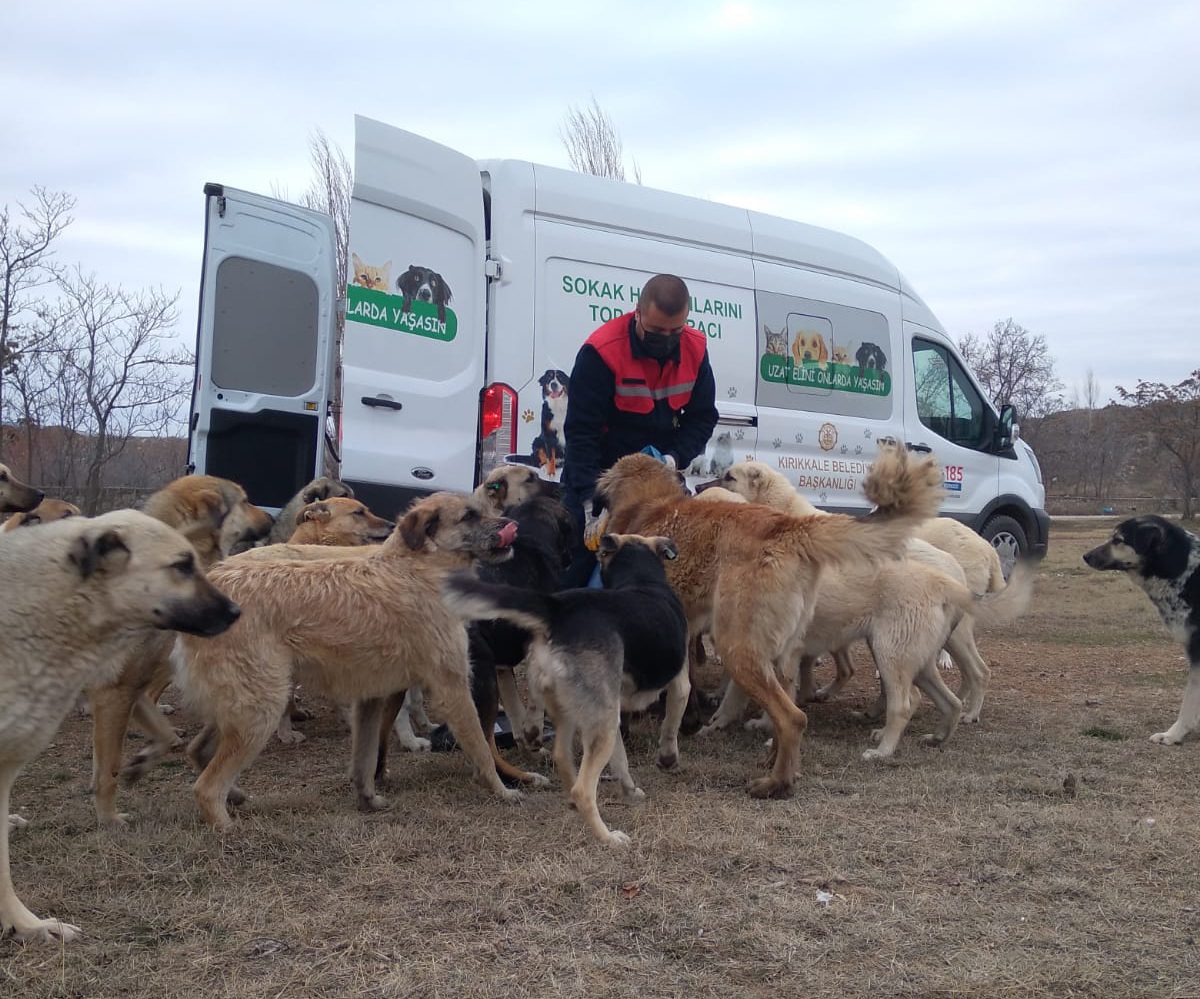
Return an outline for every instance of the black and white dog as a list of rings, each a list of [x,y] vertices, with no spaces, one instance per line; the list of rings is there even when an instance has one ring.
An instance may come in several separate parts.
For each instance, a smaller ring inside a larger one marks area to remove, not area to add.
[[[402,314],[410,311],[414,300],[430,303],[436,305],[439,322],[445,322],[446,307],[452,299],[451,290],[440,274],[427,267],[411,264],[408,268],[397,280],[397,289],[403,294]]]
[[[1123,570],[1143,589],[1159,612],[1171,635],[1185,646],[1190,666],[1183,702],[1178,718],[1169,729],[1151,736],[1151,742],[1167,745],[1179,744],[1200,725],[1200,563],[1200,538],[1162,517],[1149,515],[1129,519],[1117,525],[1110,540],[1082,556],[1088,565],[1098,570]]]
[[[681,602],[669,584],[661,560],[677,558],[675,546],[668,538],[609,534],[602,537],[598,554],[603,589],[573,589],[550,595],[486,583],[467,575],[455,575],[445,585],[446,604],[465,619],[509,621],[533,635],[527,662],[530,695],[548,711],[555,728],[554,759],[564,785],[570,787],[570,799],[597,838],[615,847],[629,843],[629,836],[604,825],[595,798],[601,771],[609,763],[628,801],[645,797],[631,776],[620,730],[620,710],[645,710],[666,689],[668,703],[660,732],[658,764],[669,769],[678,762],[678,732],[690,689],[687,665],[687,621]],[[584,753],[577,778],[574,769],[574,733],[580,733]]]
[[[539,467],[543,472],[552,477],[561,469],[565,456],[565,419],[569,402],[569,374],[559,369],[547,369],[538,380],[542,392],[541,433],[533,440],[530,456],[508,455],[505,461]]]
[[[864,377],[867,370],[874,370],[880,373],[884,372],[887,363],[885,354],[877,344],[870,342],[863,342],[856,351],[855,358],[858,364],[860,377]]]

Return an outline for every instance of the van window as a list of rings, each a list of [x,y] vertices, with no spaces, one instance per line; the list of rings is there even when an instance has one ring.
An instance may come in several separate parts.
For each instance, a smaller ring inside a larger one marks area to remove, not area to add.
[[[211,375],[212,383],[222,388],[287,397],[301,396],[313,389],[316,378],[318,328],[318,289],[311,276],[289,268],[232,255],[221,261],[217,268]]]
[[[978,450],[982,447],[985,430],[985,403],[959,363],[943,346],[926,340],[913,338],[914,385],[918,418],[930,430],[952,443]]]

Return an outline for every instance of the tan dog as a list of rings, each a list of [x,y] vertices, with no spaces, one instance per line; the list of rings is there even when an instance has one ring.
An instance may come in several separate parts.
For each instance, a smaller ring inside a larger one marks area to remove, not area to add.
[[[360,501],[351,498],[335,497],[309,504],[301,509],[296,518],[296,529],[288,540],[288,544],[302,544],[344,546],[355,546],[383,542],[396,526],[393,522],[375,515]]]
[[[474,498],[439,492],[413,505],[383,546],[346,550],[350,555],[312,560],[240,556],[213,570],[213,580],[242,603],[245,622],[238,632],[210,647],[182,636],[173,658],[187,696],[216,728],[212,741],[194,740],[188,750],[195,764],[204,768],[195,785],[195,798],[207,822],[221,830],[232,824],[225,804],[241,770],[256,758],[274,730],[285,706],[294,671],[332,697],[354,705],[351,771],[361,809],[376,810],[387,804],[374,790],[381,711],[388,695],[418,684],[434,702],[485,785],[507,801],[521,796],[500,783],[470,696],[466,631],[440,600],[440,585],[447,572],[468,567],[473,561],[511,558],[512,522],[489,515]]]
[[[5,521],[0,531],[10,531],[20,527],[29,527],[81,515],[80,509],[72,503],[52,498],[45,498],[31,510],[14,514]]]
[[[823,368],[830,357],[825,339],[819,332],[801,330],[796,334],[792,344],[792,353],[796,365],[811,364],[815,363]]]
[[[942,570],[977,594],[1004,590],[1005,584],[998,555],[990,545],[966,526],[949,518],[933,517],[916,526],[906,555]],[[782,473],[760,461],[736,463],[719,481],[725,487],[753,501],[800,516],[827,516],[796,490]],[[978,722],[990,674],[989,667],[978,651],[974,636],[974,615],[963,618],[946,647],[962,674],[961,697],[964,704],[963,722]],[[812,677],[813,658],[807,656],[801,661],[799,699],[823,701],[838,693],[853,675],[853,665],[846,649],[831,650],[837,669],[836,679],[827,686],[814,691]],[[951,557],[956,565],[948,565],[930,546]]]
[[[0,464],[0,513],[23,512],[33,509],[42,501],[44,494],[40,491],[24,483],[14,476],[6,465]]]
[[[334,498],[353,498],[353,489],[338,480],[323,476],[313,480],[296,493],[280,512],[276,518],[265,543],[276,544],[287,542],[295,530],[298,515],[301,509],[314,502]]]
[[[0,589],[5,595],[0,641],[0,815],[8,813],[11,786],[20,768],[47,747],[83,685],[111,680],[145,633],[160,629],[178,629],[197,635],[214,635],[228,628],[238,616],[238,608],[206,580],[190,544],[180,534],[137,511],[120,511],[93,519],[74,517],[27,531],[16,531],[0,545]],[[79,928],[53,919],[38,919],[16,896],[10,877],[7,824],[0,834],[0,929],[24,940],[72,940]]]
[[[798,518],[754,504],[699,503],[682,496],[674,472],[647,455],[628,455],[601,476],[596,489],[596,505],[609,508],[609,532],[672,536],[678,546],[679,558],[667,566],[668,577],[681,598],[689,622],[689,640],[707,629],[731,678],[768,712],[776,733],[776,749],[772,775],[752,781],[750,791],[754,797],[776,797],[790,794],[798,760],[799,743],[808,719],[777,679],[791,669],[815,608],[817,586],[825,566],[882,561],[902,553],[914,524],[934,513],[941,499],[941,477],[932,459],[915,459],[896,444],[884,443],[863,488],[878,511],[861,519],[843,516]]]
[[[171,680],[169,659],[174,639],[166,633],[145,632],[139,643],[127,647],[128,658],[115,678],[88,689],[93,719],[93,781],[97,819],[102,825],[122,825],[128,817],[115,811],[118,775],[133,784],[156,762],[180,741],[177,734],[158,709],[157,700]],[[148,498],[142,511],[179,531],[194,545],[201,567],[207,570],[234,546],[263,536],[271,527],[271,517],[249,502],[242,487],[219,477],[192,475],[178,478]],[[131,715],[147,741],[127,765],[121,768],[121,753]]]

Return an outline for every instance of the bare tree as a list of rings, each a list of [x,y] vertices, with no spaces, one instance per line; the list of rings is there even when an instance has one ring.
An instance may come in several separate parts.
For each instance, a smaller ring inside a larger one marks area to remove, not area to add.
[[[1123,402],[1131,407],[1130,416],[1138,427],[1152,434],[1156,444],[1174,458],[1172,479],[1180,494],[1183,518],[1193,517],[1193,498],[1200,480],[1200,369],[1196,369],[1185,379],[1174,385],[1139,380],[1132,392],[1118,385],[1117,391]]]
[[[60,276],[57,283],[58,299],[43,315],[37,367],[31,366],[24,397],[40,406],[36,416],[46,425],[59,426],[63,451],[56,470],[63,486],[79,492],[82,508],[90,515],[98,511],[105,468],[138,436],[163,436],[168,433],[187,397],[192,358],[173,338],[177,296],[168,296],[160,290],[129,291],[100,283],[96,277],[77,268]]]
[[[52,259],[54,241],[73,220],[71,214],[76,202],[70,195],[36,186],[32,189],[33,203],[18,202],[15,216],[8,205],[0,206],[0,413],[4,413],[4,379],[13,369],[22,348],[23,315],[36,307],[36,300],[29,293],[55,280],[58,270]]]
[[[560,136],[573,168],[579,172],[625,181],[626,177],[622,139],[612,119],[593,96],[590,107],[570,106],[560,128]],[[635,183],[642,184],[641,169],[635,159],[632,166]]]
[[[1032,333],[1010,319],[995,322],[992,332],[980,337],[970,333],[959,340],[959,349],[992,400],[998,404],[1012,403],[1017,409],[1018,419],[1023,422],[1038,419],[1063,407],[1062,384],[1057,377],[1044,335]]]

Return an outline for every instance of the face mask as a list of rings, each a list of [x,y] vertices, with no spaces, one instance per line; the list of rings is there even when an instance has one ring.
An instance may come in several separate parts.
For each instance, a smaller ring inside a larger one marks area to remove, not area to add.
[[[642,342],[642,348],[647,355],[654,359],[660,360],[666,360],[672,355],[680,340],[680,334],[655,333],[645,332]]]

